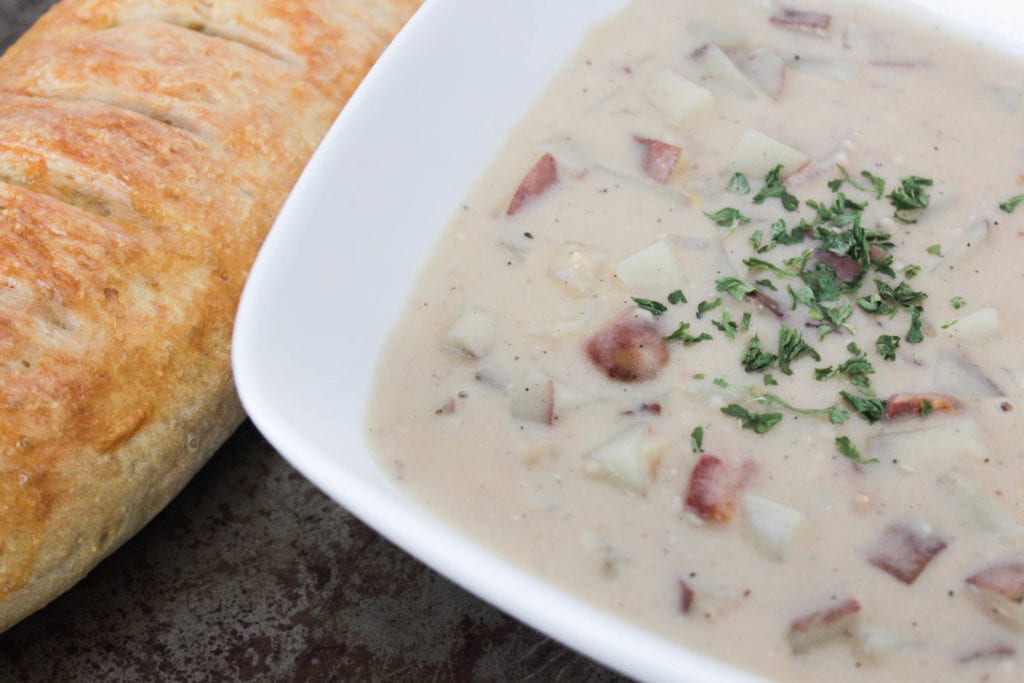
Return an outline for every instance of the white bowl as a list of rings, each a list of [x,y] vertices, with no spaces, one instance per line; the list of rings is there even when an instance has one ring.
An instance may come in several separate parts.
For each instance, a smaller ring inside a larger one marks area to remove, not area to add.
[[[417,558],[499,608],[606,665],[643,680],[710,680],[733,683],[757,679],[606,615],[524,573],[446,526],[396,488],[371,454],[364,432],[364,410],[380,348],[402,309],[414,277],[439,234],[504,137],[551,75],[574,53],[587,26],[625,6],[626,0],[551,3],[547,0],[430,0],[385,53],[325,138],[282,211],[252,271],[238,313],[233,348],[236,383],[247,412],[268,440],[302,473],[339,503]],[[998,43],[1019,50],[1024,43],[1024,7],[1014,0],[914,0]]]

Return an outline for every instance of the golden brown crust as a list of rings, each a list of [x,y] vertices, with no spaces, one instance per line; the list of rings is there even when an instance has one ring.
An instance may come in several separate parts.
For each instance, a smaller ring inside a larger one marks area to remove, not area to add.
[[[230,378],[229,340],[235,307],[249,266],[268,227],[309,155],[367,68],[418,4],[415,0],[298,0],[286,3],[186,0],[63,0],[0,59],[0,406],[0,629],[6,628],[70,586],[160,510],[243,417]]]

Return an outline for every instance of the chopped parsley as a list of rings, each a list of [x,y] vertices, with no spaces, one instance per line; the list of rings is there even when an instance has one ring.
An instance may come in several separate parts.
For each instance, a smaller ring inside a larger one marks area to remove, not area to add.
[[[836,404],[825,408],[799,408],[789,403],[778,396],[770,392],[756,397],[758,401],[764,404],[770,403],[779,405],[795,413],[806,415],[823,415],[827,416],[832,424],[841,424],[846,422],[849,418],[849,413],[841,408]]]
[[[687,300],[682,290],[677,289],[670,293],[668,295],[667,299],[669,303],[673,305],[677,305],[681,303],[687,303]]]
[[[778,352],[778,364],[780,371],[788,375],[793,375],[790,364],[804,355],[809,355],[817,361],[822,360],[817,351],[807,344],[797,330],[783,324],[780,330]]]
[[[890,199],[891,204],[895,207],[894,218],[901,222],[908,223],[915,223],[916,219],[910,219],[900,213],[902,211],[925,209],[929,204],[930,199],[924,190],[933,185],[933,180],[912,175],[901,179],[900,185],[886,196]]]
[[[849,438],[845,436],[840,436],[835,439],[835,444],[838,451],[841,455],[859,464],[871,464],[880,462],[876,457],[869,460],[864,460],[857,449]]]
[[[884,360],[893,361],[896,359],[896,352],[900,343],[900,337],[893,335],[880,335],[875,342],[877,352],[881,355]]]
[[[738,329],[738,325],[735,321],[731,320],[731,316],[727,310],[723,310],[721,321],[712,321],[712,324],[718,329],[724,333],[729,340],[735,340]]]
[[[886,185],[885,180],[867,171],[862,171],[861,176],[867,179],[871,183],[875,190],[875,198],[881,200],[884,195]]]
[[[712,301],[702,301],[698,304],[697,313],[697,317],[700,318],[704,315],[720,306],[722,301],[720,296]]]
[[[706,216],[714,221],[718,226],[726,228],[731,228],[739,224],[744,224],[748,223],[752,220],[743,214],[737,209],[731,207],[727,207],[713,213],[703,212]]]
[[[1024,202],[1024,194],[1020,194],[1010,198],[1007,201],[999,203],[999,208],[1007,214],[1012,214],[1021,203]]]
[[[716,279],[716,291],[727,293],[734,298],[738,300],[743,300],[747,294],[754,292],[755,288],[737,277],[730,276]]]
[[[745,175],[737,172],[731,178],[727,187],[728,191],[737,194],[743,195],[748,194],[751,190],[749,182]]]
[[[767,270],[781,277],[790,278],[799,277],[813,252],[810,250],[805,250],[801,255],[783,260],[784,267],[780,267],[768,261],[753,257],[743,260],[744,265],[752,272],[763,270]]]
[[[937,256],[942,256],[941,245],[937,244],[933,244],[926,248],[927,253]]]
[[[636,297],[632,297],[632,300],[636,303],[638,307],[651,313],[655,316],[660,316],[668,310],[664,304],[658,301]]]
[[[964,299],[960,295],[952,298],[950,302],[952,307],[958,310],[963,307],[966,303]]]
[[[681,341],[686,345],[692,345],[704,341],[713,339],[712,335],[705,333],[695,336],[691,335],[688,331],[691,325],[686,322],[681,322],[678,326],[676,330],[664,338],[667,341]]]
[[[886,405],[884,400],[874,397],[860,397],[841,390],[840,395],[853,410],[870,423],[873,423],[879,420],[884,416]]]
[[[754,204],[762,204],[767,198],[778,198],[784,209],[791,212],[796,210],[800,203],[798,199],[788,191],[780,176],[783,167],[779,164],[766,175],[762,189],[756,194],[752,200]]]
[[[934,407],[931,401],[927,399],[923,399],[921,405],[920,410],[920,414],[922,418],[927,416],[932,412]]]
[[[696,426],[691,433],[691,446],[694,453],[698,453],[703,452],[703,443],[704,431],[702,426]]]
[[[852,355],[848,360],[838,365],[815,369],[815,380],[822,381],[838,376],[842,376],[846,378],[864,394],[873,395],[874,393],[871,388],[869,375],[874,374],[875,369],[868,359],[866,355],[853,341],[847,345],[847,349]]]
[[[758,414],[750,412],[738,404],[733,403],[725,407],[721,408],[721,412],[726,415],[740,419],[742,428],[751,430],[758,434],[763,434],[767,432],[771,429],[783,419],[783,413],[771,412]]]
[[[760,345],[759,337],[756,335],[749,339],[740,360],[743,365],[746,372],[764,372],[773,366],[779,357],[763,350]]]

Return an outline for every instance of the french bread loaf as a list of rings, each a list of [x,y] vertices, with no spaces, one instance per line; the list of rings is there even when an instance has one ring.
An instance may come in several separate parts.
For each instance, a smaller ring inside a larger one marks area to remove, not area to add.
[[[71,586],[162,509],[244,417],[231,381],[229,344],[235,308],[247,273],[267,230],[309,156],[363,75],[418,4],[418,0],[62,0],[0,58],[0,630],[5,629]]]

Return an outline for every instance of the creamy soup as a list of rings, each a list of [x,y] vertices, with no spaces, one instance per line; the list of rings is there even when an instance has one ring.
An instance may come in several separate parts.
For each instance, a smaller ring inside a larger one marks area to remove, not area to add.
[[[739,667],[782,680],[1021,680],[1020,628],[1024,627],[1024,402],[1024,205],[1023,65],[907,14],[882,14],[863,5],[808,0],[792,6],[749,0],[639,2],[593,32],[509,140],[458,212],[420,278],[381,363],[367,427],[383,464],[412,496],[504,557],[614,615]]]

